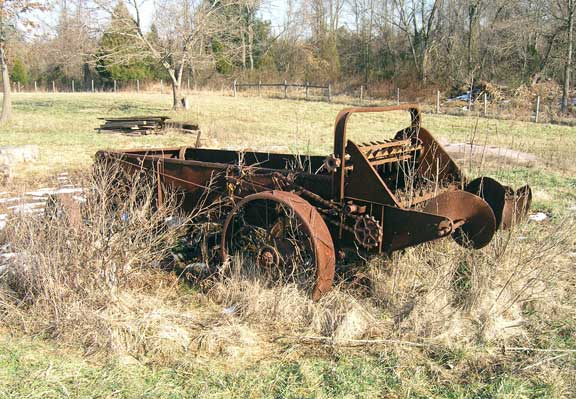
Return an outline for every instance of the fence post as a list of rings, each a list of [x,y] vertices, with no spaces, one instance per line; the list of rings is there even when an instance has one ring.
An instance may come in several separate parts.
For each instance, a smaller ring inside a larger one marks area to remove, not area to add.
[[[535,119],[535,123],[538,123],[540,108],[540,96],[537,97],[536,110]]]
[[[95,92],[94,81],[95,80],[91,80],[91,90],[93,94]]]
[[[362,84],[360,87],[360,103],[364,102],[363,101],[364,91],[364,87]]]
[[[262,84],[261,80],[259,80],[258,85],[258,96],[261,97],[261,84]]]
[[[331,84],[328,84],[328,102],[331,102],[331,97],[332,95],[331,90],[332,92],[331,88]]]
[[[237,91],[237,82],[236,78],[233,82],[233,97],[236,97]]]
[[[284,80],[284,96],[285,100],[287,97],[287,91],[288,85],[287,87],[287,82],[288,81]]]
[[[484,117],[488,116],[487,115],[487,94],[485,91],[483,96],[484,104]]]
[[[187,78],[187,91],[189,94],[190,90],[190,80],[191,79]]]
[[[468,112],[471,112],[472,108],[472,102],[473,92],[474,78],[472,78],[470,88],[469,95]]]
[[[163,93],[163,81],[161,78],[160,83],[160,91],[162,95]]]
[[[52,90],[54,94],[56,91],[55,83],[56,82],[52,81]]]
[[[397,103],[399,106],[400,102],[400,90],[401,89],[397,88],[397,94],[396,92],[397,96],[396,94],[397,99]]]
[[[37,81],[34,81],[34,89],[36,93],[37,91]]]
[[[309,86],[309,82],[307,80],[305,83],[305,98],[308,99]]]
[[[117,91],[117,82],[118,81],[114,80],[114,93],[118,92]]]
[[[73,94],[75,91],[75,83],[73,79],[71,83],[72,90]]]
[[[19,81],[17,83],[17,89],[19,93],[21,90],[21,85]]]
[[[141,92],[140,91],[140,86],[139,79],[137,79],[136,82],[137,93]]]
[[[436,114],[439,114],[440,112],[440,92],[441,91],[437,90],[436,103]]]

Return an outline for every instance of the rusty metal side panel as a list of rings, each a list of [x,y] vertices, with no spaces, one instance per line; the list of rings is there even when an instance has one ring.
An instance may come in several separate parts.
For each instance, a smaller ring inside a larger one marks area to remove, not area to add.
[[[415,173],[430,181],[447,182],[445,181],[463,183],[463,175],[460,169],[450,156],[428,130],[422,127],[405,129],[397,133],[395,137],[397,139],[411,138],[415,141],[420,141],[424,147],[419,159],[419,166]]]
[[[343,196],[380,204],[391,205],[399,207],[400,205],[396,198],[362,152],[354,142],[348,141],[347,149],[350,156],[350,161],[353,165],[353,169],[350,175],[346,179]]]
[[[452,221],[448,218],[443,216],[412,210],[407,210],[385,205],[384,210],[384,229],[382,250],[386,252],[390,252],[412,246],[444,237],[452,233]]]

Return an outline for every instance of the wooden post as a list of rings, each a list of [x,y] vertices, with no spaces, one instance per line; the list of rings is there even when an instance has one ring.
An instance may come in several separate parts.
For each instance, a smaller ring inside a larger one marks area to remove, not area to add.
[[[440,112],[440,92],[441,91],[437,90],[436,103],[436,114],[439,114]]]
[[[21,90],[21,84],[18,80],[17,85],[17,91],[20,92]]]
[[[538,96],[537,99],[536,106],[535,123],[538,123],[540,108],[540,96]]]
[[[189,94],[190,90],[190,80],[188,76],[187,81],[187,91]]]
[[[95,91],[94,80],[91,80],[91,90],[93,94]]]
[[[331,98],[332,94],[331,84],[329,84],[328,87],[328,93],[327,91],[328,97],[328,102],[331,102]]]
[[[163,81],[161,78],[160,83],[160,91],[162,95],[163,93]]]
[[[140,88],[139,79],[137,79],[136,82],[137,93],[141,92],[140,91]]]
[[[36,93],[37,91],[37,81],[34,81],[34,89]]]
[[[236,78],[233,82],[233,97],[236,97],[237,91],[237,82]]]
[[[118,81],[114,80],[114,93],[118,92],[117,91],[117,82]]]
[[[52,81],[52,87],[54,94],[56,92],[56,88],[55,83],[56,82]]]
[[[400,102],[400,90],[401,89],[397,88],[397,103],[399,106]]]
[[[75,83],[73,79],[71,83],[72,90],[73,94],[75,91]]]
[[[487,115],[487,94],[485,91],[483,95],[484,109],[484,117],[488,116]]]
[[[363,101],[364,91],[364,87],[362,84],[360,87],[360,103],[364,102]]]
[[[287,88],[288,90],[287,82],[288,81],[284,80],[284,97],[286,100],[287,96]]]
[[[305,83],[305,98],[308,99],[309,87],[309,83],[307,80]]]
[[[262,84],[260,80],[259,79],[258,86],[258,96],[261,97],[261,84]]]
[[[472,77],[470,88],[469,95],[468,111],[469,113],[472,109],[472,105],[473,91],[474,80]]]

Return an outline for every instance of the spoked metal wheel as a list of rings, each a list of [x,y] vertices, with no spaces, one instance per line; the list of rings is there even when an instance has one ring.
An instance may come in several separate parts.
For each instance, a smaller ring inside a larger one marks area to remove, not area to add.
[[[233,269],[245,278],[256,278],[263,281],[268,285],[295,284],[310,294],[315,301],[332,287],[335,267],[335,255],[333,242],[329,231],[319,212],[308,202],[295,194],[282,191],[267,191],[248,196],[238,203],[225,221],[222,238],[222,248],[224,259],[231,256],[240,258],[240,264]]]

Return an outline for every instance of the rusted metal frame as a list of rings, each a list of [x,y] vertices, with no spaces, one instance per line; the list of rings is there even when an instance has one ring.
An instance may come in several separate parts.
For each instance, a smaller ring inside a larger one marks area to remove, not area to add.
[[[257,183],[251,180],[249,181],[242,177],[230,176],[226,176],[226,180],[234,183],[234,184],[246,187],[252,190],[252,193],[257,193],[259,192],[273,189],[273,187],[272,187]]]
[[[408,110],[411,115],[411,127],[418,129],[421,123],[421,114],[419,109],[416,105],[406,104],[396,106],[380,107],[348,108],[340,111],[336,118],[334,130],[334,152],[335,156],[340,158],[341,162],[340,168],[337,169],[333,176],[334,180],[332,185],[333,189],[333,199],[343,201],[345,194],[345,183],[346,149],[347,143],[346,130],[348,121],[351,115],[355,113],[378,112],[385,112],[399,110]]]
[[[295,184],[294,181],[296,179],[291,179],[278,172],[273,175],[278,179],[283,180],[288,186],[295,189],[306,196],[315,201],[323,205],[328,208],[341,210],[341,205],[325,199],[319,195],[309,190],[308,190],[301,186]]]
[[[163,173],[158,174],[165,179],[169,179],[183,183],[189,184],[198,188],[214,192],[218,193],[216,194],[228,195],[228,193],[224,191],[214,189],[209,186],[204,185],[193,182],[189,180],[183,179],[170,174]],[[147,170],[141,166],[142,164],[138,165],[120,158],[115,158],[116,161],[123,163],[131,167],[137,167],[142,171]],[[241,197],[235,195],[231,195],[237,199],[241,199]]]

